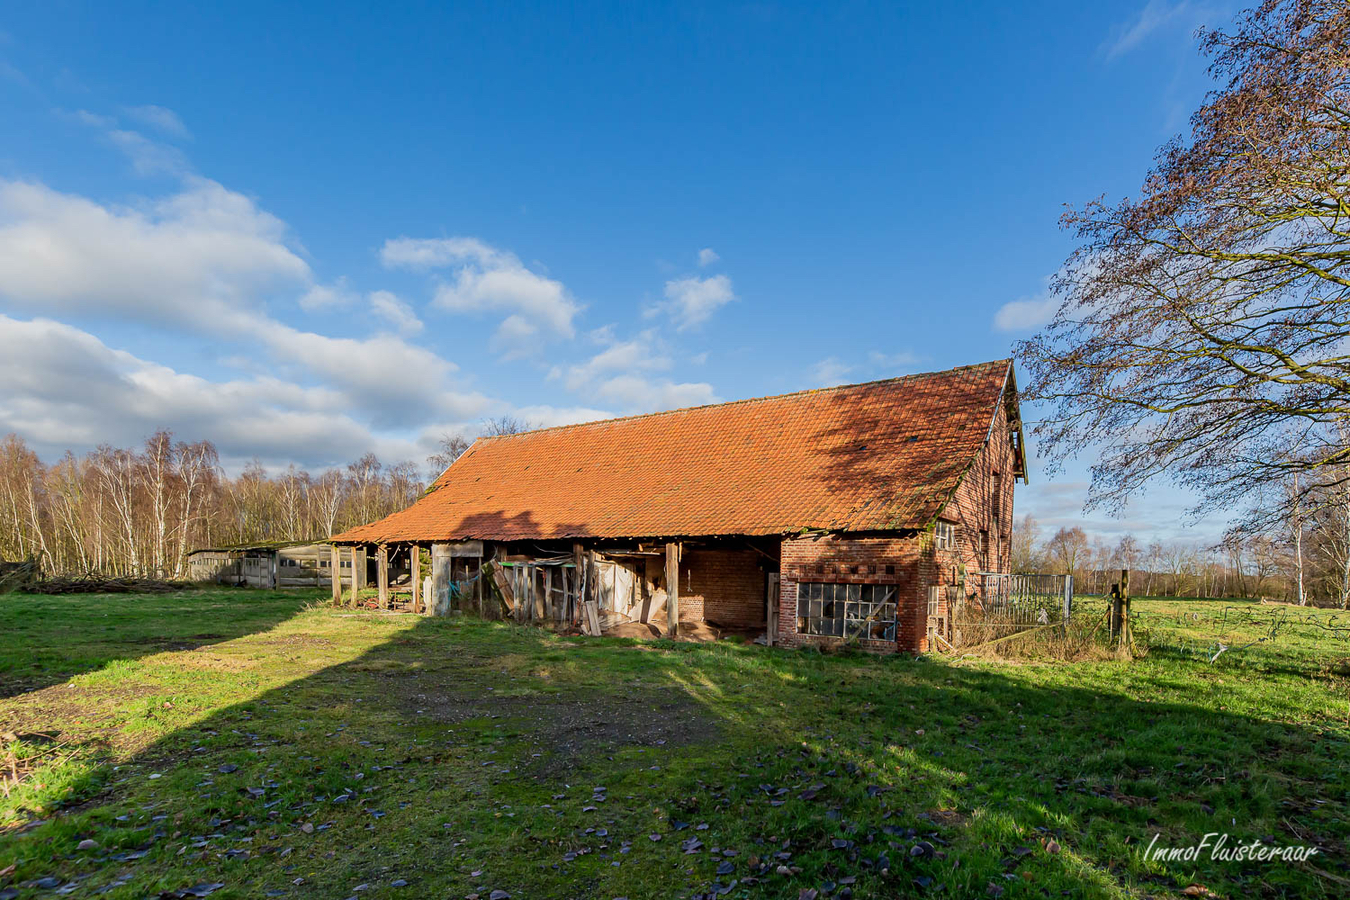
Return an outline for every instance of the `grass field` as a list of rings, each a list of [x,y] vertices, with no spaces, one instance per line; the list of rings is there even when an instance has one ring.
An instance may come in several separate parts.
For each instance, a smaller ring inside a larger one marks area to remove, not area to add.
[[[1197,896],[1343,897],[1350,893],[1350,641],[1310,622],[1288,622],[1266,642],[1272,608],[1214,601],[1135,601],[1149,653],[1135,662],[900,658],[776,651],[754,646],[560,638],[535,628],[320,608],[316,594],[206,590],[167,595],[0,596],[0,756],[21,779],[0,796],[0,899],[56,896],[361,898],[552,897],[858,897],[1059,897]],[[1148,842],[1187,847],[1209,832],[1321,848],[1307,862],[1146,861]],[[1325,626],[1333,613],[1306,614]]]

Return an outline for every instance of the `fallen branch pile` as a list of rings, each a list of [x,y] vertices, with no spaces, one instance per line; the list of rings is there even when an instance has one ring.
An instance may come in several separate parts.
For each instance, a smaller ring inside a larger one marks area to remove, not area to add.
[[[35,582],[26,586],[24,590],[31,593],[48,594],[110,593],[166,593],[185,589],[191,587],[190,583],[133,577],[113,578],[97,576],[83,576],[79,577],[56,577]]]

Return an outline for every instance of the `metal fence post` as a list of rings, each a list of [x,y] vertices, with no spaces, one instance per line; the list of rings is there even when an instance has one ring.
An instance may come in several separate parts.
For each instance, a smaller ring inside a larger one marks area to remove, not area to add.
[[[1063,620],[1066,622],[1070,620],[1073,591],[1073,575],[1068,573],[1065,577],[1064,587],[1063,610]]]

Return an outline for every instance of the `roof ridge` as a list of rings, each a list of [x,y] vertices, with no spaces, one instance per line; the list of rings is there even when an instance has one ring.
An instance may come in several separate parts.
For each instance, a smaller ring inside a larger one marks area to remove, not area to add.
[[[987,367],[1002,364],[1011,365],[1013,361],[1011,356],[987,361],[927,372],[913,373],[881,379],[787,392],[672,409],[550,426],[505,434],[479,436],[474,442],[514,438],[529,435],[574,428],[589,425],[604,424],[670,415],[699,410],[740,405],[814,394],[822,394],[856,388],[892,383],[916,378],[950,374],[965,370]]]

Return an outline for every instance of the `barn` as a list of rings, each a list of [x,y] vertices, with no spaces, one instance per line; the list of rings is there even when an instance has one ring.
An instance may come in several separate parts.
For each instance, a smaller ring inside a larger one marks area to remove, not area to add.
[[[368,557],[374,557],[380,606],[405,602],[415,611],[447,614],[462,609],[594,632],[632,626],[674,636],[743,632],[786,647],[847,642],[876,651],[925,651],[950,640],[952,606],[978,593],[982,575],[1008,571],[1015,480],[1026,480],[1026,464],[1016,386],[1010,359],[932,373],[479,439],[410,508],[332,537],[333,566],[350,565],[353,589],[361,589]]]
[[[241,586],[268,588],[319,587],[331,584],[330,553],[327,544],[317,541],[275,541],[239,544],[197,549],[188,554],[188,580],[196,582],[211,582]]]

